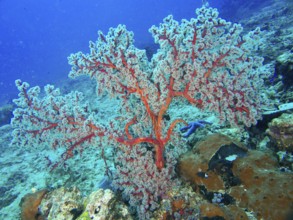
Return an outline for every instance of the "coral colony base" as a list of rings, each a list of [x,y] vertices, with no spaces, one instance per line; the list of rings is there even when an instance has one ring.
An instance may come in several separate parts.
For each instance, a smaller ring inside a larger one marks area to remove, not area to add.
[[[13,101],[18,107],[14,112],[12,123],[14,128],[12,144],[20,147],[27,146],[38,148],[42,146],[51,147],[60,153],[60,159],[51,162],[52,171],[59,166],[66,166],[68,160],[74,157],[74,153],[88,147],[97,147],[107,150],[111,147],[115,152],[114,161],[115,169],[110,176],[113,188],[121,192],[124,199],[136,213],[139,219],[149,219],[172,188],[180,185],[180,181],[175,178],[175,165],[179,155],[186,151],[181,136],[179,126],[183,127],[189,124],[182,119],[165,117],[171,105],[175,102],[185,102],[202,110],[214,112],[222,123],[228,123],[234,126],[251,126],[261,118],[261,108],[266,99],[262,95],[263,77],[270,74],[262,64],[263,59],[250,53],[257,49],[260,42],[260,30],[257,29],[243,36],[241,25],[228,22],[220,18],[216,9],[203,7],[196,10],[197,18],[177,22],[170,16],[166,17],[159,27],[154,26],[149,29],[155,41],[160,47],[149,62],[145,50],[140,50],[133,45],[133,33],[126,30],[124,24],[110,29],[107,35],[98,31],[99,39],[95,42],[90,41],[90,54],[79,53],[69,55],[69,63],[72,67],[69,77],[73,78],[86,75],[98,83],[97,96],[105,94],[110,98],[119,99],[119,111],[115,120],[111,120],[106,124],[101,122],[84,98],[83,94],[77,91],[64,95],[52,85],[45,86],[45,95],[41,96],[39,87],[30,88],[28,83],[16,79],[16,85],[20,92],[19,98]]]

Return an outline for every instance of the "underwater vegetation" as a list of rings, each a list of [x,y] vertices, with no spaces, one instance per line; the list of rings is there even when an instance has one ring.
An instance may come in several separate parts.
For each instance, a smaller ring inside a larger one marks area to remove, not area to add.
[[[261,44],[261,32],[259,28],[245,34],[241,25],[232,23],[220,18],[216,8],[202,7],[196,10],[196,18],[179,22],[168,16],[158,27],[152,26],[150,30],[159,48],[149,61],[146,52],[135,47],[132,33],[123,25],[110,29],[106,35],[98,31],[98,40],[94,42],[90,41],[90,51],[87,55],[81,52],[69,55],[68,59],[71,69],[68,77],[75,78],[86,75],[97,83],[97,96],[115,100],[115,111],[112,117],[102,120],[99,113],[86,98],[82,92],[74,91],[62,95],[61,90],[51,85],[46,85],[43,94],[40,87],[30,87],[28,83],[16,79],[16,85],[19,91],[19,98],[13,101],[18,107],[13,111],[12,128],[12,146],[34,148],[52,148],[57,156],[47,155],[48,168],[52,173],[75,165],[74,158],[83,154],[84,148],[95,148],[101,151],[100,158],[104,161],[109,182],[106,189],[98,189],[85,198],[77,188],[67,189],[63,187],[29,195],[21,204],[22,211],[21,219],[208,219],[287,219],[292,208],[293,194],[293,179],[292,172],[279,169],[279,162],[271,153],[250,148],[248,142],[242,143],[222,134],[204,135],[203,139],[195,144],[189,142],[193,135],[207,127],[217,128],[215,123],[204,118],[191,122],[181,115],[172,113],[180,110],[187,106],[196,107],[203,114],[214,114],[218,125],[235,127],[242,131],[256,125],[268,103],[268,98],[264,95],[265,83],[272,74],[270,66],[263,64],[263,58],[255,54]],[[266,132],[276,143],[277,150],[292,154],[292,114],[284,114],[271,122]],[[287,158],[282,164],[289,166],[291,159]]]

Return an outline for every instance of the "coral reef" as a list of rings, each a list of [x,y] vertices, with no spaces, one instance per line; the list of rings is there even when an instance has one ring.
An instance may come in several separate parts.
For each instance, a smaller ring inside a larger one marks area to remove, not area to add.
[[[278,161],[270,151],[266,152],[255,150],[248,150],[227,137],[222,135],[215,134],[208,137],[196,145],[192,151],[188,152],[181,157],[179,163],[179,171],[181,176],[193,185],[196,191],[200,193],[203,197],[210,202],[200,206],[202,217],[221,217],[225,219],[247,219],[249,214],[240,210],[249,210],[255,218],[272,220],[277,219],[284,220],[289,219],[290,212],[292,208],[293,194],[293,190],[292,186],[293,180],[293,172],[278,169]],[[222,149],[232,155],[230,156],[218,154]],[[233,147],[236,151],[230,151]]]
[[[282,75],[283,76],[282,81],[285,86],[286,89],[288,90],[293,86],[293,55],[292,51],[287,51],[277,57],[276,62],[277,60],[276,67],[276,71]],[[291,92],[292,92],[292,88],[291,88]],[[292,96],[291,98],[293,98]],[[290,101],[292,101],[291,99]]]
[[[198,219],[200,215],[199,205],[202,201],[200,195],[194,192],[192,188],[188,186],[181,185],[173,188],[167,192],[166,196],[164,197],[160,203],[160,207],[154,212],[153,219],[160,219],[164,220],[173,219]]]
[[[131,220],[132,218],[126,205],[118,199],[114,192],[108,189],[104,190],[100,189],[91,193],[88,197],[83,198],[80,191],[76,188],[68,189],[61,187],[62,188],[55,189],[49,192],[44,190],[28,194],[24,196],[21,202],[21,220],[75,220],[121,220]]]
[[[90,194],[85,200],[85,205],[84,212],[76,219],[79,220],[120,220],[125,219],[129,220],[133,219],[128,210],[127,206],[122,202],[115,196],[114,192],[108,189],[104,190],[102,189],[97,190],[99,191],[95,191]]]
[[[265,58],[265,62],[271,62],[271,64],[275,70],[274,74],[268,82],[268,88],[266,92],[271,94],[270,103],[274,103],[279,106],[281,104],[293,102],[292,69],[292,53],[293,29],[292,25],[293,19],[293,6],[292,1],[284,1],[272,0],[270,3],[260,9],[255,11],[251,16],[247,16],[247,14],[242,12],[241,6],[238,8],[241,12],[238,14],[241,18],[240,22],[247,32],[248,31],[259,26],[262,31],[262,44],[257,53],[258,54]]]
[[[118,152],[115,159],[116,167],[116,171],[113,178],[113,188],[122,192],[122,196],[126,202],[127,200],[131,207],[136,210],[140,219],[148,219],[152,216],[149,211],[155,211],[160,205],[160,198],[166,197],[167,192],[171,190],[174,186],[178,185],[178,181],[174,179],[175,173],[175,165],[176,161],[171,153],[166,154],[166,166],[160,170],[158,170],[154,162],[152,151],[147,151],[146,148],[134,146],[129,152]]]
[[[82,198],[81,193],[77,188],[67,189],[63,187],[60,188],[52,191],[46,194],[42,200],[39,206],[39,211],[40,215],[46,219],[51,220],[65,220],[76,219],[81,213],[83,209],[83,202]]]
[[[202,110],[211,111],[217,115],[221,123],[249,127],[257,122],[261,117],[261,109],[267,99],[261,94],[264,84],[263,79],[270,75],[270,70],[262,64],[263,58],[251,55],[251,52],[257,50],[260,42],[260,32],[259,27],[243,36],[241,25],[228,22],[220,18],[217,9],[202,7],[196,10],[197,18],[178,22],[170,15],[157,27],[153,25],[150,29],[155,41],[160,47],[149,62],[145,51],[139,49],[134,46],[133,33],[128,31],[123,25],[110,29],[107,35],[98,31],[99,39],[95,42],[90,42],[90,54],[79,52],[68,56],[69,63],[72,67],[69,76],[73,78],[84,75],[91,77],[98,83],[98,95],[106,94],[119,100],[119,115],[113,120],[101,122],[81,92],[73,91],[63,96],[59,90],[48,84],[45,88],[45,96],[40,96],[40,87],[29,88],[29,84],[16,79],[16,85],[20,92],[18,98],[13,101],[19,107],[14,110],[14,117],[11,124],[14,128],[12,144],[20,147],[27,146],[38,148],[52,147],[62,157],[59,161],[46,157],[51,170],[61,167],[67,168],[67,162],[86,147],[101,146],[101,156],[107,167],[108,163],[104,153],[106,148],[110,146],[116,154],[112,160],[117,168],[111,176],[108,166],[108,175],[115,179],[113,183],[141,218],[149,218],[169,189],[178,184],[174,170],[177,158],[186,148],[177,128],[180,123],[188,125],[184,118],[170,118],[166,116],[174,100],[188,103]],[[230,157],[219,151],[216,157],[223,156]],[[213,172],[207,174],[211,180]]]
[[[284,7],[284,1],[271,0],[276,3],[259,10],[250,18],[241,21],[247,34],[243,34],[241,26],[222,20],[214,9],[204,8],[197,10],[197,18],[177,22],[170,15],[157,27],[152,27],[151,31],[159,48],[153,47],[153,55],[138,49],[133,45],[133,34],[122,25],[110,29],[107,35],[99,32],[99,40],[90,43],[90,54],[77,53],[70,56],[69,61],[72,66],[70,77],[86,75],[94,79],[87,83],[84,77],[74,79],[65,89],[67,95],[50,85],[45,87],[45,95],[36,87],[30,88],[27,83],[16,81],[20,93],[13,119],[13,143],[9,148],[11,126],[1,127],[1,155],[0,219],[19,219],[19,211],[15,206],[29,189],[78,185],[83,190],[59,188],[48,193],[44,191],[26,196],[21,203],[21,219],[76,219],[80,220],[99,219],[216,219],[241,220],[245,219],[288,220],[293,199],[292,184],[293,157],[292,152],[292,68],[292,3],[287,0],[289,7]],[[0,109],[0,125],[9,122],[12,106],[7,105]],[[207,119],[214,124],[195,130],[204,124],[192,123],[182,130],[187,132],[182,135],[179,127],[199,118]],[[258,124],[263,130],[255,128],[243,129],[243,125],[250,126],[260,119],[264,109],[267,117]],[[257,2],[246,2],[239,7],[240,1],[226,1],[236,5],[239,12]],[[270,67],[261,65],[261,58],[254,54],[265,57],[265,63],[271,62]],[[206,137],[194,146],[192,151],[184,151],[202,137]],[[98,186],[104,172],[108,175],[107,180]],[[266,77],[275,64],[275,73],[270,78]],[[80,195],[87,195],[99,187],[106,188],[94,192],[85,198]],[[262,29],[247,33],[258,26]],[[97,83],[98,99],[94,94]],[[208,136],[212,132],[223,133]],[[229,123],[238,127],[228,127]],[[268,151],[272,147],[275,152]],[[255,147],[260,150],[250,150]],[[183,154],[178,162],[178,157]]]
[[[287,114],[285,113],[280,116],[281,117],[275,118],[268,124],[268,128],[266,132],[269,134],[276,144],[278,146],[276,146],[278,151],[282,151],[293,152],[293,114]]]

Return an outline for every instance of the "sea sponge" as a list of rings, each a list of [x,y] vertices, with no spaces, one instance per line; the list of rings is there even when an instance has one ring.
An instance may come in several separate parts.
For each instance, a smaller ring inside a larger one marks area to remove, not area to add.
[[[225,189],[225,184],[224,182],[225,176],[221,175],[223,172],[225,166],[231,167],[232,162],[235,158],[244,156],[248,150],[242,144],[235,141],[231,139],[227,136],[219,134],[214,134],[208,136],[203,140],[196,144],[191,153],[190,151],[182,155],[179,161],[178,166],[179,173],[182,178],[191,182],[198,192],[200,190],[200,186],[204,186],[208,191],[217,191]]]
[[[27,194],[22,198],[20,204],[21,210],[20,219],[23,220],[43,220],[43,218],[40,214],[39,216],[38,208],[44,196],[47,192],[47,190],[41,190],[36,192]]]
[[[292,207],[293,195],[293,190],[292,186],[293,182],[293,177],[292,173],[285,173],[278,170],[278,166],[277,159],[272,156],[269,152],[264,152],[255,150],[251,150],[246,158],[238,158],[233,165],[233,174],[241,179],[241,185],[235,186],[231,188],[229,193],[236,201],[236,203],[239,207],[246,208],[253,211],[258,219],[275,220],[273,219],[286,220]]]

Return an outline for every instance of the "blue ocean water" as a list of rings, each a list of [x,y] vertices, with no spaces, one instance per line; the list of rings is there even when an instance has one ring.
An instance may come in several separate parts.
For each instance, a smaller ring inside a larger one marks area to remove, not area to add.
[[[71,53],[77,51],[87,51],[89,38],[93,40],[97,37],[96,33],[99,29],[106,33],[110,27],[115,27],[119,24],[125,24],[129,30],[133,31],[135,35],[136,46],[143,47],[154,43],[148,30],[151,26],[159,24],[166,15],[172,14],[176,20],[180,20],[184,18],[188,19],[194,16],[195,9],[202,5],[203,0],[187,0],[183,1],[169,0],[162,1],[150,0],[126,0],[122,1],[116,0],[103,1],[97,0],[89,0],[85,2],[81,0],[76,0],[72,1],[66,0],[42,0],[38,1],[30,0],[23,1],[19,0],[0,0],[0,60],[1,64],[0,69],[0,104],[9,102],[17,94],[17,90],[15,89],[14,80],[19,78],[33,85],[45,85],[48,83],[57,83],[61,80],[66,78],[70,68],[67,62],[67,56]],[[210,0],[208,5],[218,8],[220,12],[225,12],[224,18],[232,19],[238,6],[242,4],[248,4],[247,1],[240,0],[235,2]],[[267,1],[258,1],[249,4],[254,7],[262,4]]]
[[[163,1],[149,0],[126,0],[122,1],[116,0],[109,0],[105,1],[95,0],[89,0],[85,1],[79,0],[42,0],[38,1],[30,0],[0,0],[0,7],[0,103],[6,103],[17,95],[17,91],[14,84],[14,80],[19,78],[24,81],[28,81],[31,85],[45,85],[48,83],[55,84],[67,78],[70,68],[67,62],[67,56],[71,53],[78,51],[87,51],[88,47],[88,41],[97,39],[97,31],[102,30],[105,34],[110,27],[115,27],[119,24],[125,24],[129,30],[133,31],[135,35],[136,45],[141,48],[154,42],[147,30],[154,24],[159,24],[163,18],[172,13],[176,19],[191,18],[194,14],[195,9],[202,4],[201,0],[187,0],[183,2],[174,0]],[[217,1],[210,1],[210,6],[217,7]]]

